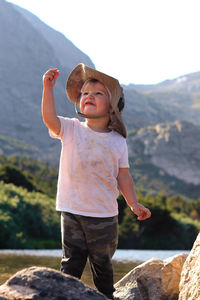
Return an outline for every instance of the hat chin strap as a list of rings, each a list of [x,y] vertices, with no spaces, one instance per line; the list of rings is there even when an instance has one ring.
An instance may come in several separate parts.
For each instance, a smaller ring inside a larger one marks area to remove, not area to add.
[[[98,119],[106,117],[110,115],[110,113],[105,113],[107,114],[97,116],[93,115],[87,115],[82,113],[77,110],[77,103],[75,103],[75,111],[78,116],[89,119]]]

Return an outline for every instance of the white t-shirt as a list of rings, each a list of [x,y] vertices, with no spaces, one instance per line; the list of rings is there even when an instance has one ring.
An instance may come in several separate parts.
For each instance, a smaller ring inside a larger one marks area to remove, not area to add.
[[[96,217],[110,217],[118,214],[117,198],[119,193],[116,179],[120,168],[125,168],[129,167],[128,158],[128,153],[126,139],[114,131],[104,133],[100,133],[92,130],[85,122],[81,122],[75,118],[71,119],[69,118],[59,117],[61,125],[60,135],[56,136],[50,132],[50,136],[61,139],[62,146],[59,171],[56,206],[56,210],[69,212],[80,215]]]

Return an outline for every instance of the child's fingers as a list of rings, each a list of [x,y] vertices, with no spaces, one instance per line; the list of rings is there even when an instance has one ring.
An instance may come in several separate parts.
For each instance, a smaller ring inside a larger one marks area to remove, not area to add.
[[[51,69],[46,72],[52,74],[55,76],[59,74],[59,70],[57,68],[55,69]]]
[[[46,80],[51,81],[56,80],[59,75],[59,71],[56,67],[56,69],[49,69],[43,76],[43,80],[46,81]]]
[[[149,209],[147,208],[146,208],[142,211],[141,212],[139,216],[138,215],[138,220],[143,220],[147,219],[151,217],[151,213]]]
[[[59,75],[59,70],[57,69],[54,73],[55,78],[56,80]]]
[[[50,73],[54,73],[59,72],[58,68],[55,68],[47,70],[45,74]]]
[[[56,69],[50,69],[43,75],[46,76],[58,76],[59,75],[59,71],[56,67]]]

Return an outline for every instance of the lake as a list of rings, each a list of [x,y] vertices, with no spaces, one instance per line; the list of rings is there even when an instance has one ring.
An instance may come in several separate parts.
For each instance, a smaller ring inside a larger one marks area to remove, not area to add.
[[[18,271],[24,268],[35,266],[42,266],[52,268],[58,270],[60,269],[61,250],[0,250],[0,284],[2,284],[9,278]],[[141,263],[150,259],[154,257],[156,258],[165,259],[171,256],[182,253],[189,253],[189,251],[183,250],[177,250],[173,251],[169,250],[124,250],[118,249],[115,253],[113,260],[114,280],[115,284],[118,281],[131,270]],[[88,262],[85,269],[81,279],[82,281],[92,287],[94,287],[91,274],[90,268]]]
[[[191,251],[183,250],[140,250],[130,249],[132,250],[117,249],[113,257],[113,260],[120,261],[136,261],[143,262],[148,260],[154,257],[154,258],[165,259],[174,255],[182,253],[188,253]],[[62,253],[60,249],[50,250],[10,250],[6,249],[4,250],[0,250],[0,254],[10,254],[23,255],[40,256],[62,257]]]

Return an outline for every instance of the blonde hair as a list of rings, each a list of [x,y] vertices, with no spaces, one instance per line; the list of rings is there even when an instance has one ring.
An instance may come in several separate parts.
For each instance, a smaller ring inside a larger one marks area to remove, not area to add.
[[[94,78],[89,78],[91,79],[86,80],[83,85],[81,89],[81,93],[82,91],[85,87],[86,85],[90,83],[93,84],[97,83],[98,82],[102,84],[104,86],[107,91],[109,96],[109,100],[111,101],[112,96],[110,91],[107,86],[106,86],[101,82],[98,80]]]

